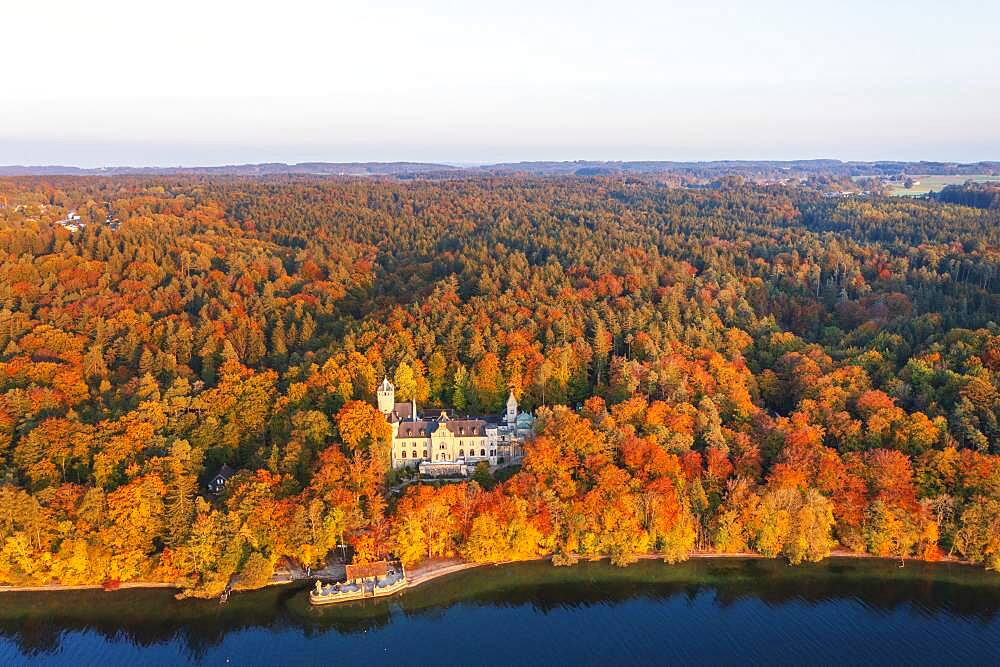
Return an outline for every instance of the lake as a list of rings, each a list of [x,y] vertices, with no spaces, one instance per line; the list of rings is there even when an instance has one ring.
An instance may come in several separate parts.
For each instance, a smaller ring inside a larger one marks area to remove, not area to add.
[[[819,564],[793,567],[771,560],[705,559],[672,566],[649,560],[623,569],[594,561],[563,569],[536,562],[469,570],[435,581],[394,598],[318,608],[309,606],[305,589],[278,588],[232,596],[224,607],[213,601],[174,601],[169,590],[0,594],[0,664],[307,664],[612,664],[700,662],[802,664],[856,663],[913,664],[1000,663],[1000,575],[963,565],[906,563],[833,558]]]

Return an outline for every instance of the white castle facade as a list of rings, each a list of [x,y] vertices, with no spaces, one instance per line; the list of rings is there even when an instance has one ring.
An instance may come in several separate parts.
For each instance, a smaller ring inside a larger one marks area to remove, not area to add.
[[[418,466],[421,471],[433,474],[436,469],[447,471],[470,468],[483,461],[495,466],[520,462],[523,455],[522,444],[532,432],[534,418],[531,414],[519,411],[517,402],[512,392],[508,398],[504,415],[496,421],[480,417],[453,418],[444,410],[419,415],[415,401],[396,403],[393,384],[386,377],[377,390],[378,407],[393,428],[391,467]]]

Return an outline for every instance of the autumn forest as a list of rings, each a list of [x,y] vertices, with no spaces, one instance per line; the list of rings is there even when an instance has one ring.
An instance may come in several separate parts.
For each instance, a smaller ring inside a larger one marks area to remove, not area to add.
[[[841,551],[904,559],[957,558],[1000,570],[1000,209],[924,199],[826,196],[818,180],[767,184],[733,176],[685,186],[657,176],[476,176],[441,179],[181,176],[0,177],[0,585],[168,582],[194,596],[216,596],[228,586],[258,588],[284,563],[317,568],[346,543],[356,563],[394,557],[410,567],[440,557],[487,563],[544,557],[559,565],[599,557],[624,566],[649,553],[672,563],[703,552],[755,553],[800,564]],[[396,379],[398,398],[463,414],[499,414],[510,390],[537,419],[521,466],[488,470],[460,483],[425,483],[389,467],[390,428],[374,404],[375,388],[385,375]],[[220,494],[209,494],[207,484],[224,464],[236,472]]]

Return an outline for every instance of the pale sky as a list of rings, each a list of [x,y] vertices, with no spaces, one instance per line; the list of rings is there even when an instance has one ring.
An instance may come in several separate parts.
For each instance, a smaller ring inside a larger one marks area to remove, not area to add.
[[[1000,0],[683,1],[565,0],[443,1],[166,0],[7,0],[0,15],[0,164],[143,165],[206,165],[252,162],[407,160],[469,163],[526,160],[610,159],[633,160],[788,159],[822,157],[852,159],[1000,160]]]

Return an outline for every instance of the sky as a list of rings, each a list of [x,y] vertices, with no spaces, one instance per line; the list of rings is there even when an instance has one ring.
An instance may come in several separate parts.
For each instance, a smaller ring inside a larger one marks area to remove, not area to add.
[[[968,161],[1000,159],[1000,2],[993,0],[883,0],[611,1],[560,0],[448,1],[171,0],[165,3],[136,0],[11,0],[0,14],[0,164],[187,166],[259,162],[416,161],[474,163],[527,160],[918,159]]]

